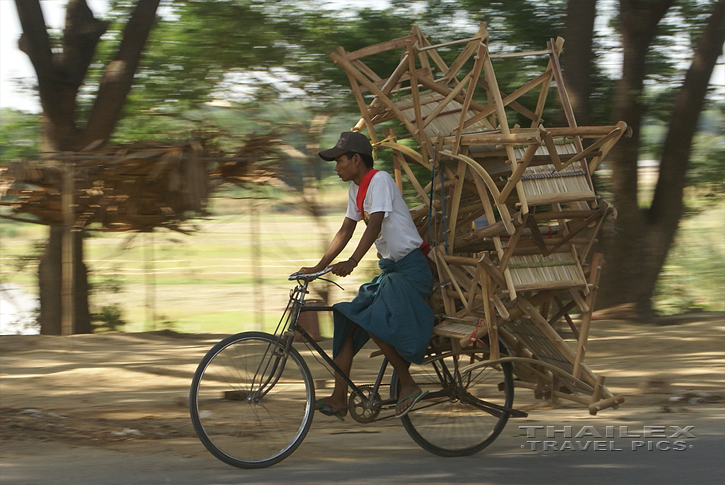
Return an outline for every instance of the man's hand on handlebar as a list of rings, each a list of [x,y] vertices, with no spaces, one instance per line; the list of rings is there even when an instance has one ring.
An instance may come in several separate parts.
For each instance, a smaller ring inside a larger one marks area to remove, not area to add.
[[[340,277],[344,277],[352,273],[357,266],[357,262],[352,259],[348,259],[350,260],[340,262],[335,264],[332,268],[332,273]]]
[[[331,272],[337,276],[344,277],[352,273],[357,266],[357,262],[353,259],[349,259],[346,261],[338,262],[332,266]],[[325,266],[319,264],[313,267],[303,267],[297,272],[304,274],[310,274],[319,272],[325,269]]]
[[[313,267],[304,267],[300,268],[297,273],[308,274],[316,273],[322,271],[326,267],[319,264]]]
[[[332,271],[332,267],[323,267],[323,269],[319,271],[309,271],[316,268],[301,268],[301,270],[295,273],[291,274],[288,278],[288,280],[299,280],[312,281]]]

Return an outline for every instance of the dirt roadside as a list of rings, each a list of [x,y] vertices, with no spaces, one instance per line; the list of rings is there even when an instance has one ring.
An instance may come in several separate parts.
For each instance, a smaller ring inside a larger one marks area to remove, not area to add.
[[[146,454],[168,452],[187,457],[210,457],[195,436],[188,417],[186,396],[193,372],[202,355],[223,336],[162,333],[140,333],[75,336],[66,338],[45,336],[0,336],[0,457],[32,449],[35,442],[70,446],[68,453],[83,453],[83,446]],[[568,404],[555,408],[542,403],[527,405],[530,417],[516,424],[590,422],[599,418],[608,424],[629,423],[631,430],[643,424],[687,423],[704,430],[712,423],[722,430],[725,419],[725,315],[702,314],[684,319],[674,325],[644,325],[626,321],[598,321],[593,325],[586,362],[596,373],[606,376],[606,383],[613,393],[626,395],[626,402],[617,410],[605,410],[592,419],[582,405]],[[328,436],[330,449],[347,434],[380,432],[387,427],[400,427],[396,419],[361,426],[348,418],[344,423],[318,416],[313,423],[313,432]],[[353,378],[374,378],[380,358],[370,359],[364,351],[357,360]],[[329,375],[309,355],[307,359],[316,380],[330,379]],[[517,408],[529,401],[530,390],[517,390]],[[509,424],[504,433],[512,436],[521,434],[517,426]],[[306,453],[303,446],[297,453]]]

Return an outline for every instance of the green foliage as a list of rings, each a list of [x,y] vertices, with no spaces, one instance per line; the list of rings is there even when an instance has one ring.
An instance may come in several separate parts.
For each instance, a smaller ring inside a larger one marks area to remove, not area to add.
[[[690,67],[695,46],[712,11],[712,3],[693,0],[677,1],[658,25],[656,38],[647,54],[647,75],[643,103],[646,108],[645,119],[647,123],[655,123],[670,124],[675,96],[683,81],[686,70]]]
[[[45,240],[31,239],[28,244],[28,235],[21,227],[21,223],[0,219],[0,262],[0,282],[27,280],[34,277],[33,273],[37,268],[45,248]]]
[[[18,158],[31,158],[36,157],[39,149],[39,144],[41,128],[39,116],[18,111],[6,108],[0,109],[0,166],[4,165],[11,160]]]
[[[108,270],[99,271],[94,268],[89,268],[88,272],[89,284],[89,291],[92,296],[92,304],[97,309],[100,303],[100,310],[96,312],[91,312],[91,321],[94,333],[124,331],[126,323],[123,317],[124,311],[123,306],[117,302],[108,302],[109,298],[104,297],[109,294],[116,295],[123,292],[127,283],[125,279],[122,275],[122,271],[117,265]],[[93,238],[89,238],[87,244],[92,244]],[[119,250],[119,254],[124,253],[125,249]]]
[[[657,124],[664,126],[668,123],[671,117],[671,113],[674,106],[674,99],[679,88],[675,86],[668,86],[655,90],[649,89],[645,95],[644,103],[647,107],[646,123]],[[656,143],[661,144],[664,140],[660,139]]]
[[[151,33],[139,72],[138,81],[142,88],[130,102],[129,109],[148,109],[171,104],[173,111],[180,112],[213,99],[213,90],[222,80],[225,74],[237,68],[270,68],[281,64],[284,59],[284,48],[279,45],[280,35],[267,20],[261,4],[253,2],[202,2],[185,2],[174,9],[172,18],[161,20]]]
[[[718,136],[702,134],[697,136],[697,139],[693,148],[694,152],[690,162],[690,168],[687,175],[688,185],[703,187],[707,191],[702,195],[705,197],[712,197],[718,193],[721,198],[725,192],[725,135]]]
[[[112,273],[105,275],[101,275],[96,277],[92,273],[88,275],[94,280],[91,286],[92,293],[109,293],[116,294],[122,292],[125,285],[125,281],[120,275],[119,268],[112,268]]]
[[[479,21],[485,21],[489,26],[489,30],[495,32],[496,39],[501,39],[505,44],[525,50],[537,50],[542,48],[550,38],[555,37],[562,31],[566,13],[566,0],[535,1],[527,0],[461,0],[460,5],[468,11],[469,15]]]
[[[241,108],[250,115],[250,108],[271,107],[293,99],[305,99],[310,119],[318,112],[335,114],[343,110],[353,117],[357,111],[345,72],[329,60],[329,54],[342,44],[348,51],[408,33],[413,20],[407,20],[401,10],[396,17],[378,10],[349,10],[345,12],[322,8],[314,2],[255,1],[247,0],[219,1],[201,0],[193,2],[174,2],[160,11],[161,15],[147,42],[146,49],[136,76],[136,84],[129,95],[114,137],[115,142],[160,139],[183,139],[205,130],[216,130],[225,116],[210,105]],[[113,22],[98,49],[94,68],[89,74],[86,92],[93,93],[101,74],[101,69],[116,50],[131,4],[127,2],[113,2],[108,18]],[[268,132],[280,121],[268,118],[250,117],[249,122],[241,123],[233,122],[246,133]],[[374,61],[371,67],[385,72],[393,66],[377,66]]]
[[[699,125],[700,133],[696,136],[690,160],[690,165],[687,175],[688,185],[700,187],[705,190],[704,196],[709,199],[722,197],[725,193],[725,102],[702,114]]]
[[[31,242],[29,252],[15,255],[10,264],[10,265],[15,272],[22,272],[30,268],[36,268],[44,252],[46,244],[46,240],[35,240]]]
[[[106,305],[101,308],[100,312],[91,314],[91,317],[94,333],[115,332],[123,331],[127,322],[122,318],[123,314],[122,308],[118,305]]]
[[[711,108],[701,113],[698,125],[698,131],[693,141],[687,174],[687,186],[694,189],[686,200],[686,215],[692,215],[707,210],[717,203],[721,203],[725,194],[725,113],[725,104],[715,102]],[[646,125],[642,126],[641,147],[640,159],[659,159],[667,131],[667,123],[666,109],[659,111],[655,109],[654,116],[649,118]],[[665,101],[658,106],[665,107]]]
[[[319,9],[311,2],[260,2],[245,0],[218,2],[218,1],[175,2],[169,14],[163,16],[151,34],[137,77],[138,86],[129,100],[127,110],[128,114],[143,112],[182,113],[216,99],[236,101],[258,98],[273,101],[281,97],[314,95],[316,103],[338,99],[348,88],[347,78],[342,70],[329,61],[329,54],[340,44],[351,50],[407,33],[412,22],[375,10],[363,10],[352,15],[341,15],[332,10]]]
[[[678,0],[669,8],[667,13],[657,26],[656,36],[647,54],[646,60],[648,89],[656,91],[668,89],[681,83],[684,72],[689,66],[694,48],[697,41],[702,33],[704,25],[712,12],[713,2],[697,0]],[[621,34],[620,20],[616,15],[610,18],[609,25],[617,34]]]

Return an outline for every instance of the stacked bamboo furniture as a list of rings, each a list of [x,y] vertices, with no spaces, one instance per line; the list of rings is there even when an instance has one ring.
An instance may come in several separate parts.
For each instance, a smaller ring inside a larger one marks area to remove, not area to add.
[[[514,361],[517,386],[533,389],[536,398],[568,399],[588,406],[590,413],[624,402],[603,386],[603,377],[595,375],[583,362],[603,259],[600,254],[589,254],[603,223],[617,216],[613,207],[598,198],[591,176],[626,130],[623,121],[613,126],[577,126],[559,64],[564,39],[551,39],[543,51],[494,54],[489,51],[489,36],[485,23],[471,38],[435,45],[415,26],[408,36],[349,52],[340,47],[330,56],[347,74],[362,117],[352,130],[367,132],[377,152],[390,151],[393,160],[395,180],[402,192],[413,190],[421,203],[410,211],[422,237],[433,246],[429,256],[436,268],[438,284],[431,301],[439,317],[433,335],[449,339],[454,349],[483,344],[490,348],[490,361]],[[548,58],[547,67],[522,85],[502,91],[497,81],[493,61],[540,56]],[[543,116],[550,92],[557,96],[566,124],[555,128]],[[396,56],[397,66],[390,74],[380,75],[371,68],[377,56]],[[566,321],[575,340],[573,344],[563,340],[555,326]],[[427,169],[427,177],[416,178],[415,164]],[[444,57],[452,52],[456,55],[447,62]],[[576,325],[572,314],[581,315]]]

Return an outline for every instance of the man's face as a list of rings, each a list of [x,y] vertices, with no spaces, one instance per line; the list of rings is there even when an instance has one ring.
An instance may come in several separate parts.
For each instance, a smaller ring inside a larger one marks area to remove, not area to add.
[[[357,167],[355,163],[356,155],[349,159],[346,155],[342,155],[336,159],[335,170],[340,178],[345,182],[353,180],[354,177],[357,172]]]

